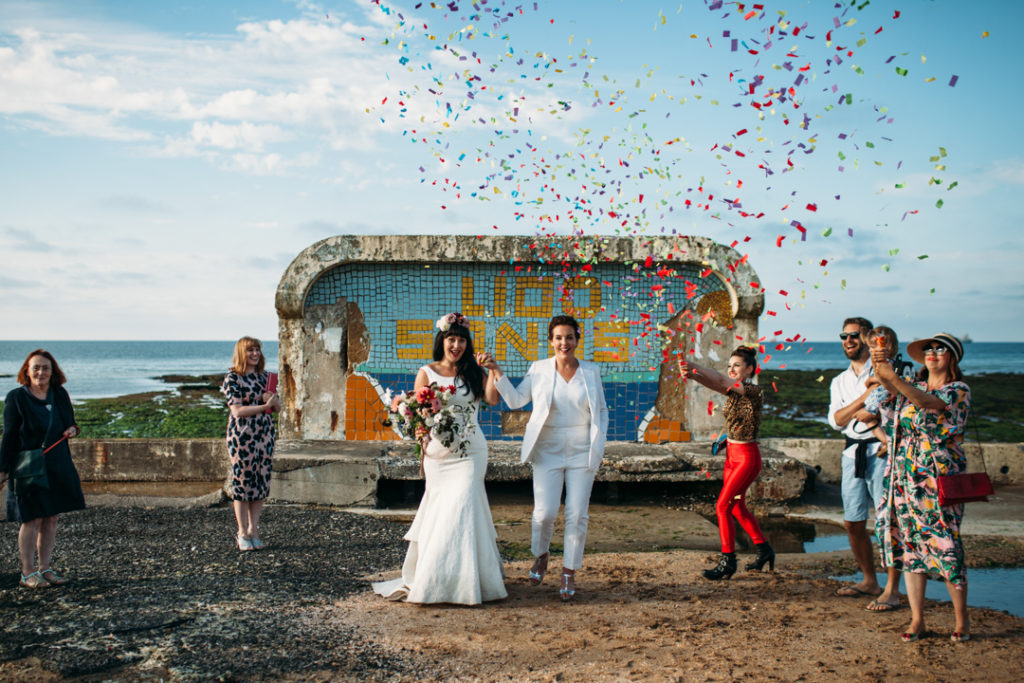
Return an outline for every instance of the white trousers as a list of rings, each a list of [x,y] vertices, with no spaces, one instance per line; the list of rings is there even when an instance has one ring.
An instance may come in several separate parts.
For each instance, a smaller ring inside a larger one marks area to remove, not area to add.
[[[575,570],[581,568],[584,545],[588,526],[588,506],[596,470],[589,469],[590,429],[588,425],[568,428],[554,428],[544,427],[541,431],[533,453],[533,486],[535,503],[533,512],[531,550],[536,557],[549,551],[556,518],[559,510],[563,484],[565,488],[565,523],[563,568]]]

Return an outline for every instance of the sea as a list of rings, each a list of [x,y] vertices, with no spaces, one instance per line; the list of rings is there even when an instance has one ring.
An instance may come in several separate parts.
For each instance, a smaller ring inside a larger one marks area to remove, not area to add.
[[[231,362],[235,341],[0,341],[0,397],[17,386],[16,375],[27,354],[37,348],[45,348],[53,354],[67,377],[66,387],[73,399],[113,397],[166,389],[170,386],[157,378],[164,375],[198,375],[226,373]],[[764,343],[768,360],[762,362],[762,370],[783,369],[828,371],[848,367],[840,341],[790,343],[772,341]],[[972,342],[965,345],[965,356],[961,367],[967,375],[986,373],[1009,373],[1024,374],[1024,342]],[[262,344],[269,371],[278,371],[278,345],[276,341],[266,341]]]

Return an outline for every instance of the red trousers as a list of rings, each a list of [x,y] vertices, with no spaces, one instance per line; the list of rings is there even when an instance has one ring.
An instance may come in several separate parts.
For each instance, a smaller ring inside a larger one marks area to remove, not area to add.
[[[731,516],[735,516],[744,530],[755,544],[765,543],[765,539],[755,518],[746,507],[745,502],[746,491],[756,478],[762,467],[761,454],[757,443],[736,444],[728,441],[723,486],[715,507],[723,553],[735,553],[735,531]]]

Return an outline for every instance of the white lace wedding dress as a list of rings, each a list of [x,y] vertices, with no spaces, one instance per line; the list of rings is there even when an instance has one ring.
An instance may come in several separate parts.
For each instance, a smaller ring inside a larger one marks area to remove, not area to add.
[[[476,420],[479,401],[474,401],[461,382],[438,374],[425,365],[428,380],[443,385],[456,384],[457,391],[452,400],[471,407],[471,422],[475,428],[470,430],[465,458],[451,454],[441,458],[428,456],[424,458],[425,492],[411,527],[404,538],[410,542],[400,579],[372,584],[373,591],[385,597],[416,603],[449,603],[471,605],[507,597],[502,563],[496,542],[496,534],[484,485],[487,462],[487,442]]]

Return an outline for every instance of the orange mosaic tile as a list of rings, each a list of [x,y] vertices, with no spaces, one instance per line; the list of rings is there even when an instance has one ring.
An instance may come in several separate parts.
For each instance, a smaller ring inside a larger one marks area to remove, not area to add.
[[[691,438],[690,432],[684,429],[682,423],[673,420],[669,420],[659,417],[654,417],[649,424],[644,434],[644,442],[649,443],[684,442],[689,442]]]
[[[388,414],[387,409],[380,400],[375,389],[366,378],[352,374],[346,381],[346,417],[345,424],[347,440],[367,441],[386,440],[399,440],[398,436],[389,428],[382,425]]]

